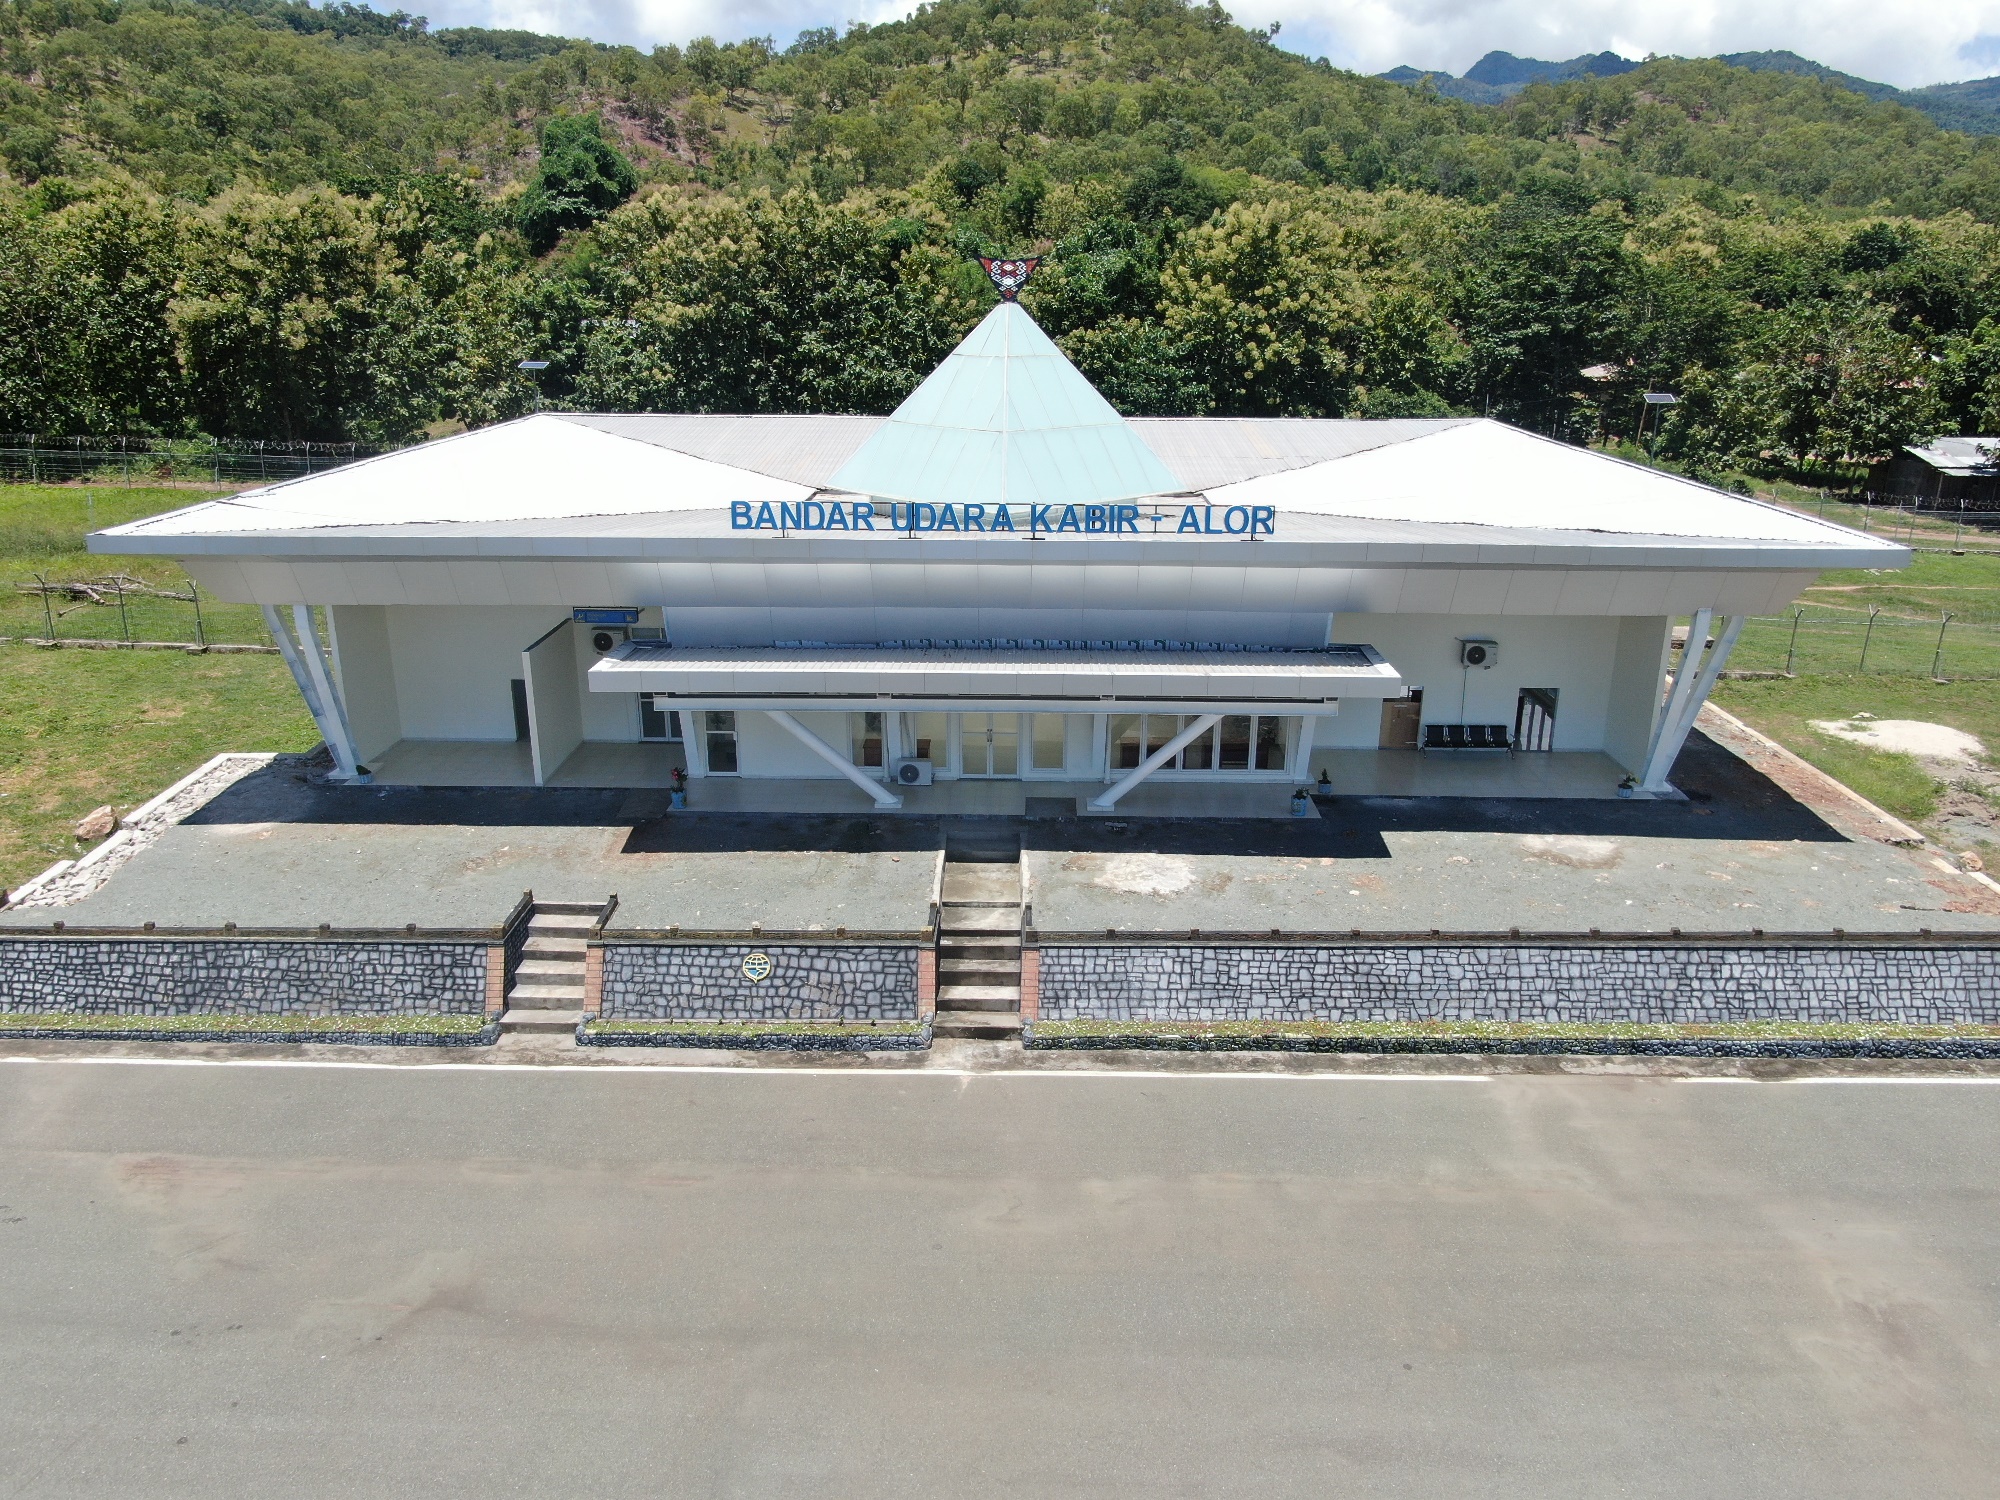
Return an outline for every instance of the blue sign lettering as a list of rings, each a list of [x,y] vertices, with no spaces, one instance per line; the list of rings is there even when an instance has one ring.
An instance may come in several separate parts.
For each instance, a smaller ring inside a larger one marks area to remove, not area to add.
[[[1011,504],[943,504],[891,502],[885,512],[869,501],[811,500],[781,503],[736,501],[730,504],[731,529],[759,531],[875,531],[877,518],[895,532],[1015,533],[1021,528]],[[1034,533],[1142,534],[1142,520],[1152,519],[1155,531],[1167,517],[1157,514],[1147,517],[1138,504],[1050,504],[1026,505],[1026,527]],[[1203,505],[1184,505],[1175,532],[1213,536],[1256,537],[1275,533],[1276,508],[1268,506],[1229,506]]]

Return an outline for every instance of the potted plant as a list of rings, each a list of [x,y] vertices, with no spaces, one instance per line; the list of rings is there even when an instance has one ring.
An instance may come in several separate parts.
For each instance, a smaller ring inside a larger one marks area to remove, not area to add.
[[[685,768],[676,766],[671,771],[670,805],[673,810],[684,810],[686,806],[686,791],[687,773]]]
[[[1636,793],[1638,785],[1636,778],[1628,774],[1617,786],[1617,795],[1621,798],[1632,798]]]
[[[1295,817],[1306,817],[1311,815],[1312,809],[1311,792],[1307,787],[1301,786],[1294,789],[1291,800],[1291,815]]]

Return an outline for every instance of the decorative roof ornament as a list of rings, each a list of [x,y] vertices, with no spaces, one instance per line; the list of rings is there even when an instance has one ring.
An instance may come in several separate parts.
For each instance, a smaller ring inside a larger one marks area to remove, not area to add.
[[[1041,256],[1022,259],[995,259],[982,256],[978,259],[1003,300],[1010,302],[1016,301],[1020,290],[1039,267]]]

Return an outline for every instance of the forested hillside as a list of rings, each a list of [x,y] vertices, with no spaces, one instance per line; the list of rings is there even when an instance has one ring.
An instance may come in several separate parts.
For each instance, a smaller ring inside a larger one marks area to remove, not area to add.
[[[0,8],[0,297],[0,427],[49,431],[196,431],[261,438],[403,437],[448,421],[492,421],[543,400],[611,409],[882,410],[893,404],[988,305],[971,252],[1048,253],[1028,304],[1111,396],[1132,411],[1330,414],[1479,410],[1576,436],[1631,430],[1643,388],[1683,391],[1668,447],[1708,473],[1743,466],[1837,472],[1915,434],[2000,426],[2000,321],[1989,320],[2000,263],[2000,140],[1941,131],[1918,113],[1803,76],[1678,61],[1530,87],[1490,108],[1298,58],[1211,7],[1166,0],[941,0],[899,23],[764,42],[637,51],[519,33],[431,30],[411,16],[273,0],[7,0]],[[516,364],[547,359],[538,389]]]

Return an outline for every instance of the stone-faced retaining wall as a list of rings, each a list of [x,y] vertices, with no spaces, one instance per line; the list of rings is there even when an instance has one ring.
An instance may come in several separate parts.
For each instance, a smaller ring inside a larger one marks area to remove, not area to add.
[[[837,1021],[916,1021],[919,1017],[919,945],[879,943],[794,944],[775,942],[657,942],[616,940],[603,943],[599,1016],[602,1020]],[[750,978],[764,966],[747,962],[758,954],[769,961],[769,972],[763,979]]]
[[[1768,1021],[2000,1024],[2000,947],[1921,943],[1546,943],[1542,942],[1279,945],[1045,943],[1039,951],[1039,1017],[1051,1021],[1202,1022],[1280,1020],[1359,1022],[1464,1021],[1693,1024]]]
[[[489,944],[481,941],[219,938],[0,937],[0,1013],[166,1016],[212,1013],[243,1015],[480,1015],[485,1009]]]

